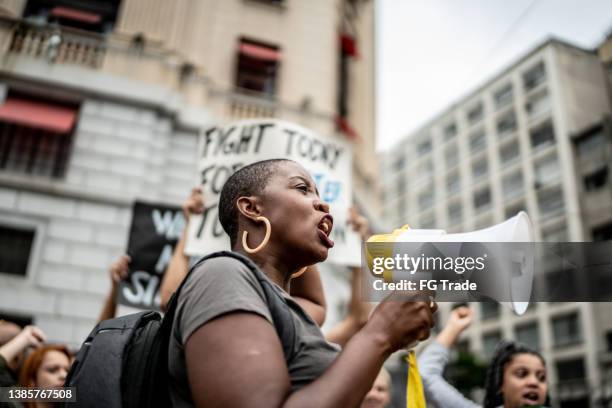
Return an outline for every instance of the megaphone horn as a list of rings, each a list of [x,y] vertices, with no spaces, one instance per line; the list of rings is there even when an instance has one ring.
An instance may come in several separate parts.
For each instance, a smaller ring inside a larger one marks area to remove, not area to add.
[[[494,267],[486,270],[487,276],[481,276],[478,292],[505,305],[521,316],[527,310],[532,289],[534,273],[533,250],[534,234],[531,222],[527,214],[522,210],[515,216],[497,225],[467,233],[448,234],[445,230],[410,229],[407,225],[388,234],[373,235],[367,242],[365,255],[369,270],[373,272],[373,259],[379,257],[388,258],[396,256],[405,243],[431,243],[443,257],[456,258],[485,250],[492,254],[490,259],[495,260]],[[396,270],[385,268],[382,276],[386,282],[400,280]],[[436,243],[460,243],[460,245],[436,245]],[[491,243],[508,243],[508,245],[495,245]],[[381,245],[367,245],[374,243],[385,243]]]

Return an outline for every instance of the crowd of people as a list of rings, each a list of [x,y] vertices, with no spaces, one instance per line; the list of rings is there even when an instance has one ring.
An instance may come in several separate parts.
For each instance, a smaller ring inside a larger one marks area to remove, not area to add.
[[[325,319],[327,307],[317,264],[325,261],[333,244],[330,237],[334,221],[308,172],[296,162],[280,159],[257,162],[238,170],[225,183],[219,201],[219,219],[230,240],[234,256],[223,256],[202,261],[184,255],[186,232],[178,241],[160,287],[162,311],[166,308],[172,295],[188,276],[178,297],[168,353],[169,391],[174,407],[225,406],[386,407],[390,402],[391,375],[382,366],[392,353],[427,339],[433,326],[437,305],[427,297],[403,297],[397,294],[374,307],[361,299],[360,268],[351,269],[351,299],[346,317],[324,335],[320,328]],[[48,344],[44,332],[33,326],[22,327],[0,320],[0,386],[62,387],[74,356],[65,346]],[[492,358],[486,380],[483,408],[516,408],[548,404],[546,365],[541,355],[525,346],[511,342],[501,342]],[[418,366],[423,388],[408,388],[408,392],[423,393],[420,399],[410,396],[416,408],[424,407],[425,402],[438,407],[481,407],[464,396],[442,377],[451,349],[460,335],[471,323],[473,315],[468,306],[453,310],[446,325],[420,355]],[[290,324],[296,337],[289,347],[281,343],[279,321],[272,315],[269,300],[255,276],[247,266],[251,261],[265,275],[272,290],[287,306],[290,312],[284,325]],[[118,283],[129,275],[130,256],[122,254],[109,268],[111,287],[100,314],[99,322],[116,316]],[[185,218],[203,211],[204,199],[200,188],[194,188],[183,206]],[[365,242],[370,234],[367,220],[352,208],[348,221]],[[40,408],[44,403],[27,403]]]

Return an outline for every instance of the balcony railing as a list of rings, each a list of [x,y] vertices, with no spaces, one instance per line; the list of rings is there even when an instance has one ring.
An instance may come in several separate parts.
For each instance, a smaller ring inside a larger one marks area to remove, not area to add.
[[[20,22],[13,25],[9,46],[7,52],[37,58],[44,58],[54,63],[83,65],[94,68],[98,68],[102,65],[106,49],[103,37],[95,34],[79,30],[74,30],[63,27],[60,31],[59,27],[45,26],[39,26],[24,22]]]
[[[260,96],[250,94],[245,91],[238,92],[234,92],[228,95],[228,116],[233,119],[263,118],[268,117],[275,117],[277,112],[277,103],[273,100],[269,100],[265,99]]]

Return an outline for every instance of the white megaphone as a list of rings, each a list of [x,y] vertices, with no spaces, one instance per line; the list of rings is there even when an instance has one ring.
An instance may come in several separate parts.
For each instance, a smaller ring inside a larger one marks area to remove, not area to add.
[[[479,285],[478,292],[501,303],[513,310],[516,314],[521,315],[527,310],[532,289],[534,276],[534,259],[533,248],[534,236],[532,224],[526,213],[522,211],[515,216],[499,224],[483,229],[466,233],[449,234],[444,230],[416,229],[410,229],[407,225],[388,234],[374,235],[369,239],[367,243],[388,243],[379,249],[370,247],[366,244],[367,251],[366,258],[371,271],[373,258],[378,256],[387,257],[392,257],[401,252],[406,243],[445,243],[480,243],[479,247],[485,249],[489,255],[489,259],[506,260],[487,270],[486,284]],[[475,248],[475,245],[440,245],[437,249],[446,257],[456,258]],[[384,278],[388,281],[395,281],[391,271],[386,270]],[[487,243],[510,243],[507,245],[487,245]]]

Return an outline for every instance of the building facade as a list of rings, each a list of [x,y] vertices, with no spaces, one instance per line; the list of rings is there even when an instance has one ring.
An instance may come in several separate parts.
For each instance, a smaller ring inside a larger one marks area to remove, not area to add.
[[[244,118],[271,117],[289,120],[328,135],[353,141],[355,156],[354,181],[357,199],[366,207],[375,204],[370,200],[378,169],[374,155],[374,5],[372,1],[181,0],[172,2],[157,0],[8,0],[0,2],[0,243],[0,318],[39,325],[51,341],[79,345],[94,325],[110,286],[108,267],[126,248],[133,201],[139,200],[180,205],[195,182],[197,137],[202,127]],[[329,297],[337,297],[332,286]]]
[[[395,227],[408,223],[415,228],[444,229],[451,233],[476,230],[499,223],[523,210],[527,212],[533,223],[537,240],[557,242],[608,239],[611,185],[607,173],[611,162],[609,117],[611,110],[606,71],[596,52],[579,48],[552,38],[537,47],[489,81],[445,110],[381,158],[382,214],[387,223]],[[611,326],[609,322],[610,306],[604,303],[534,303],[522,317],[514,316],[511,311],[492,303],[478,304],[475,321],[462,339],[463,345],[482,357],[489,357],[499,339],[517,339],[538,348],[544,355],[550,368],[549,381],[555,407],[588,406],[609,397],[609,391],[603,385],[606,375],[602,355],[607,353]],[[440,304],[440,318],[444,323],[452,305]]]

